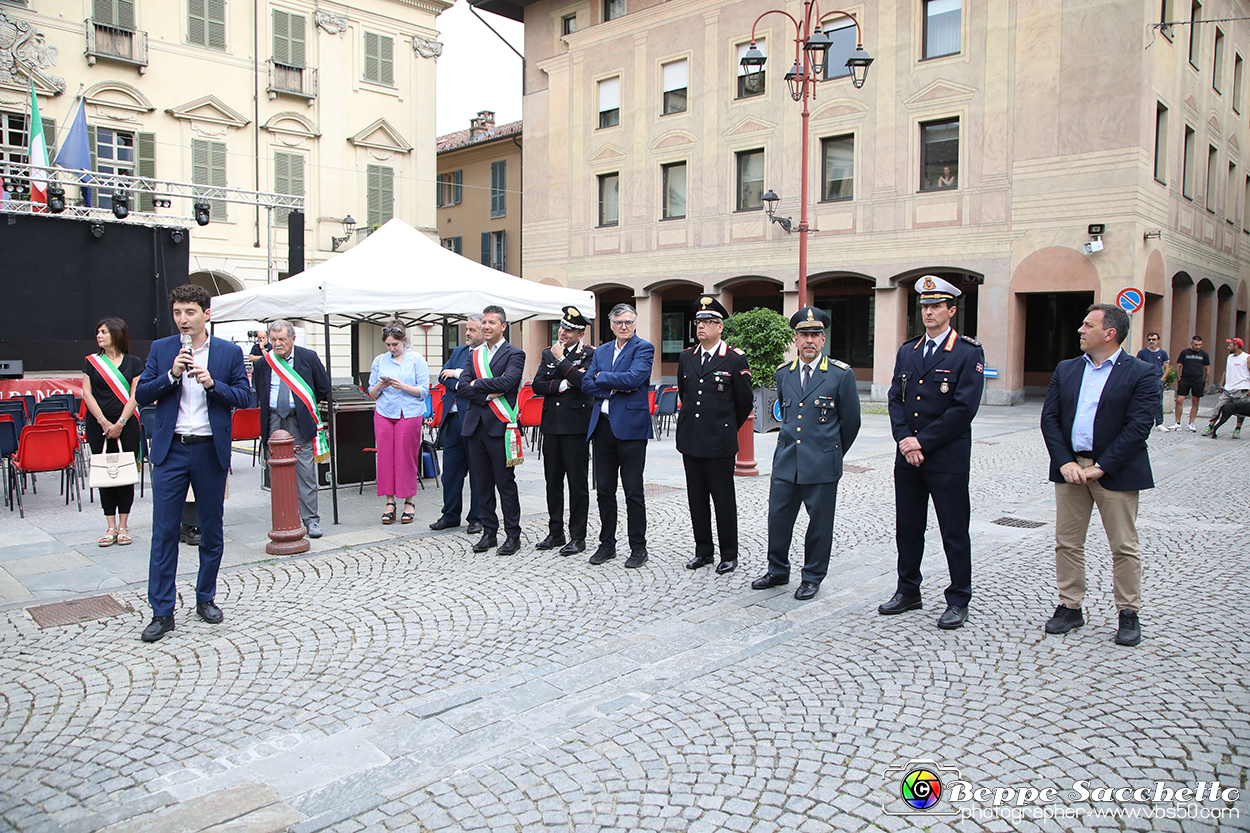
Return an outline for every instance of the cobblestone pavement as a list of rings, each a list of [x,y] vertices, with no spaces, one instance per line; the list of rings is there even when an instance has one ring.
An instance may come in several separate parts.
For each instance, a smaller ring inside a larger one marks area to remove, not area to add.
[[[874,608],[894,590],[893,497],[889,455],[864,459],[841,481],[831,573],[814,601],[796,602],[790,586],[757,593],[748,584],[764,567],[767,477],[737,481],[744,565],[728,577],[682,569],[691,549],[684,492],[660,490],[648,500],[651,561],[640,571],[525,549],[518,556],[472,555],[462,534],[428,535],[225,571],[218,597],[228,619],[216,628],[198,620],[184,579],[175,632],[152,646],[136,639],[147,616],[144,591],[134,585],[112,593],[132,614],[41,630],[24,608],[0,612],[0,827],[23,831],[534,830],[568,831],[1145,830],[1250,829],[1250,719],[1242,599],[1250,542],[1245,499],[1250,442],[1155,433],[1150,440],[1159,488],[1142,494],[1140,525],[1145,566],[1142,645],[1133,649],[1114,646],[1109,551],[1095,518],[1090,537],[1087,626],[1062,637],[1044,637],[1041,625],[1054,609],[1053,490],[1045,480],[1046,454],[1033,420],[997,424],[992,413],[979,420],[973,478],[974,592],[970,623],[956,632],[935,629],[947,575],[931,516],[924,611],[882,618]],[[957,780],[987,791],[974,800],[938,802],[935,811],[963,810],[964,816],[907,816],[900,792],[903,775],[923,766],[940,775],[948,800]],[[1068,796],[1078,780],[1088,789],[1189,789],[1218,780],[1219,796],[1182,808],[1114,795]],[[1058,789],[1058,799],[1042,806],[1023,790]],[[1034,529],[994,524],[1004,516],[1043,523]],[[525,537],[541,538],[543,519],[529,516]],[[995,791],[1008,805],[989,815]]]

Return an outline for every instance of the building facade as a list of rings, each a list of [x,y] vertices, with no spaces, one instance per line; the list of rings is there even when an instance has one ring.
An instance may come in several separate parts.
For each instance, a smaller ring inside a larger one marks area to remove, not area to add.
[[[1033,0],[883,0],[842,6],[862,27],[864,49],[875,58],[863,89],[855,89],[842,64],[855,46],[855,23],[839,12],[826,15],[832,70],[810,106],[808,299],[833,316],[829,352],[853,365],[862,388],[884,397],[898,344],[920,330],[912,286],[919,275],[935,273],[964,287],[956,328],[983,341],[992,376],[985,400],[1005,405],[1044,388],[1056,362],[1079,351],[1076,330],[1089,302],[1115,302],[1120,290],[1137,286],[1145,295],[1128,344],[1135,352],[1147,331],[1159,330],[1173,352],[1199,332],[1221,353],[1225,336],[1247,334],[1250,162],[1239,157],[1247,135],[1244,59],[1250,52],[1250,23],[1243,4],[1231,0]],[[739,0],[486,0],[478,5],[525,22],[524,164],[528,183],[523,230],[524,277],[596,291],[601,311],[622,300],[637,304],[641,334],[658,345],[655,377],[674,375],[678,351],[694,342],[690,305],[700,293],[716,294],[730,310],[766,305],[787,314],[797,308],[797,236],[770,222],[760,198],[769,188],[781,196],[776,214],[798,218],[802,148],[800,112],[781,77],[794,61],[794,25],[782,15],[757,16],[773,6]],[[753,36],[769,59],[760,85],[746,79],[739,62]],[[1161,15],[1187,22],[1161,31],[1149,28]],[[775,6],[801,18],[801,2]]]

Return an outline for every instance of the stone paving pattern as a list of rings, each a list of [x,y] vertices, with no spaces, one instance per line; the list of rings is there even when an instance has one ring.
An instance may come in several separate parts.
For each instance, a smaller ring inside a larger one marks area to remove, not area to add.
[[[518,556],[473,555],[463,533],[428,534],[237,567],[223,573],[219,593],[227,622],[214,628],[194,618],[191,585],[182,579],[176,631],[152,646],[136,638],[148,615],[143,586],[113,592],[133,614],[42,631],[21,607],[0,612],[0,828],[24,831],[310,831],[404,830],[701,831],[1250,829],[1250,716],[1242,603],[1250,540],[1245,498],[1250,442],[1151,434],[1158,488],[1142,494],[1140,529],[1145,565],[1142,645],[1115,647],[1108,547],[1096,517],[1091,527],[1086,627],[1061,637],[1045,637],[1041,626],[1055,606],[1052,490],[1034,406],[983,411],[973,461],[974,594],[970,623],[956,632],[935,629],[947,576],[933,516],[929,521],[924,610],[891,618],[875,614],[894,587],[892,459],[879,453],[841,481],[832,569],[815,601],[796,602],[790,587],[752,592],[748,582],[764,568],[767,477],[737,480],[743,563],[731,576],[682,569],[692,550],[684,492],[649,497],[650,562],[640,571],[532,550],[546,523],[536,514],[525,519],[527,545]],[[976,787],[1067,786],[1081,777],[1109,787],[1218,781],[1241,792],[1224,819],[972,819],[896,816],[898,777],[884,772],[917,757],[955,765]],[[994,525],[1002,515],[1048,522],[1035,530]],[[793,538],[801,549],[803,514]]]

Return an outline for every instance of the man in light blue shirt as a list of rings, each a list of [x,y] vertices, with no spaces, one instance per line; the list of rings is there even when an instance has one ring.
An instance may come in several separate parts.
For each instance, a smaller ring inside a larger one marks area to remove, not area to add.
[[[1076,453],[1088,455],[1093,448],[1094,422],[1103,390],[1123,349],[1117,349],[1110,356],[1097,362],[1088,352],[1083,353],[1084,368],[1082,381],[1074,417],[1071,437],[1072,447]]]

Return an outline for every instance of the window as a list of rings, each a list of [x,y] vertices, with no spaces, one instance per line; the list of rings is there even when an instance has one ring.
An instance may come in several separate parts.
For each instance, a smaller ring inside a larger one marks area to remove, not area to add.
[[[599,113],[599,129],[620,125],[620,76],[602,80],[598,82]]]
[[[225,0],[188,0],[188,43],[220,50],[226,49]]]
[[[758,73],[753,73],[749,83],[747,68],[741,65],[741,60],[746,54],[750,46],[750,42],[738,45],[737,49],[738,65],[737,63],[738,76],[737,99],[745,98],[760,95],[765,92],[766,70],[766,65],[758,68]],[[766,40],[762,38],[755,42],[757,50],[767,57]]]
[[[281,66],[297,69],[306,68],[306,49],[305,34],[306,20],[304,16],[278,10],[273,10],[273,62]],[[302,85],[293,88],[301,89]]]
[[[441,238],[440,243],[442,247],[451,251],[457,254],[462,254],[462,236],[454,236],[456,237]]]
[[[685,218],[687,211],[687,163],[683,162],[662,165],[663,207],[663,219]]]
[[[1217,167],[1218,149],[1213,145],[1209,147],[1208,156],[1207,177],[1205,201],[1205,207],[1209,212],[1214,213],[1216,204]]]
[[[763,208],[764,149],[757,149],[736,154],[737,172],[737,210],[751,210]]]
[[[491,218],[497,218],[506,216],[507,179],[506,170],[506,160],[499,160],[491,163]]]
[[[1183,164],[1182,193],[1184,197],[1192,200],[1194,191],[1196,142],[1195,131],[1186,125],[1184,136],[1184,153]]]
[[[364,80],[387,86],[394,86],[394,39],[375,33],[365,31],[364,36]]]
[[[574,14],[563,16],[561,25],[562,35],[566,36],[575,33],[577,30],[577,15]]]
[[[136,29],[135,4],[134,0],[93,0],[92,7],[92,19],[94,23],[133,31]]]
[[[828,201],[852,199],[854,195],[853,187],[854,179],[854,136],[850,134],[822,139],[822,201]]]
[[[958,118],[921,124],[921,176],[920,191],[951,189],[957,188],[959,152],[959,125]]]
[[[220,142],[192,139],[192,184],[223,188],[227,186],[226,175],[226,145]],[[206,202],[210,205],[210,217],[215,223],[227,220],[226,204],[224,200],[207,198]]]
[[[462,200],[462,169],[437,175],[436,187],[436,207],[448,207],[460,204]]]
[[[28,161],[29,139],[27,132],[27,116],[21,113],[8,113],[0,112],[0,171],[3,170],[4,163],[9,162],[18,165],[25,165]],[[49,159],[55,159],[56,124],[54,119],[43,118],[43,131],[48,150]],[[15,198],[26,199],[30,188],[26,181],[21,181],[8,193]]]
[[[1236,195],[1237,173],[1235,163],[1229,161],[1228,165],[1225,210],[1226,221],[1230,224],[1235,224],[1236,218]]]
[[[1158,182],[1166,184],[1167,156],[1167,142],[1168,108],[1161,103],[1157,103],[1156,122],[1156,130],[1154,154],[1154,177]]]
[[[605,22],[622,17],[625,13],[625,5],[624,0],[604,0],[603,5],[603,18]]]
[[[96,160],[94,170],[102,174],[115,174],[129,176],[136,176],[135,133],[119,131],[96,126],[94,143]],[[98,206],[107,209],[112,207],[112,189],[99,189],[98,194]]]
[[[1235,112],[1240,114],[1242,110],[1243,70],[1243,60],[1241,56],[1235,53],[1233,75],[1233,95],[1232,106]]]
[[[1200,25],[1202,5],[1198,0],[1194,0],[1191,7],[1191,20],[1189,50],[1189,62],[1195,69],[1199,69],[1199,59],[1201,42],[1200,33]]]
[[[598,175],[598,200],[599,204],[598,219],[598,226],[616,226],[619,222],[619,173]]]
[[[827,23],[824,30],[831,40],[831,46],[827,58],[824,76],[825,80],[849,76],[851,73],[845,62],[855,53],[857,45],[856,27],[854,21],[848,17],[840,17]]]
[[[274,191],[279,194],[303,196],[305,192],[304,157],[299,154],[276,152],[274,156]],[[285,227],[291,210],[286,208],[275,209],[275,221],[278,226]]]
[[[662,65],[663,87],[663,115],[687,111],[688,65],[688,61],[684,59]]]
[[[959,53],[961,33],[961,0],[925,0],[925,9],[923,43],[923,58],[927,59]]]
[[[1216,30],[1213,51],[1213,74],[1212,79],[1213,89],[1220,94],[1223,80],[1222,74],[1224,43],[1224,34],[1218,27]]]
[[[394,171],[390,166],[368,165],[366,174],[367,198],[367,228],[372,229],[381,225],[393,218],[394,192]]]
[[[506,271],[506,238],[505,231],[484,232],[481,235],[481,264],[500,271]]]

